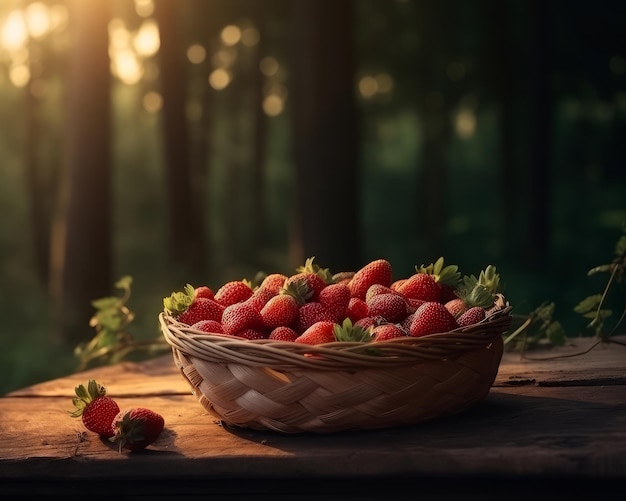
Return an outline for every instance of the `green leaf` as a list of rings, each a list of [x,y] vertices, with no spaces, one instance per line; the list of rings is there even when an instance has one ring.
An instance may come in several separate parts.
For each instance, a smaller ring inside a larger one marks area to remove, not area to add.
[[[587,297],[578,303],[574,308],[575,312],[583,314],[592,310],[596,309],[600,303],[602,299],[602,294],[596,294]]]

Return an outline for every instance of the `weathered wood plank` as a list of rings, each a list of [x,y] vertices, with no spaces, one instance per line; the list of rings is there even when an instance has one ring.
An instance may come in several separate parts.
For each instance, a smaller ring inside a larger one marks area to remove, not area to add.
[[[119,454],[111,444],[84,430],[80,421],[72,418],[66,412],[71,406],[69,399],[57,397],[35,398],[17,398],[1,401],[0,450],[0,476],[25,477],[38,473],[50,476],[95,475],[127,475],[160,476],[164,470],[175,476],[200,475],[210,478],[250,470],[261,476],[328,475],[476,474],[481,473],[601,476],[624,475],[626,468],[626,386],[558,388],[521,387],[494,388],[485,402],[459,415],[419,425],[386,430],[341,433],[328,436],[304,435],[293,436],[252,430],[224,428],[208,415],[193,396],[143,396],[118,398],[121,406],[141,405],[150,407],[166,418],[166,428],[159,440],[144,453],[134,454],[130,464],[126,453]]]

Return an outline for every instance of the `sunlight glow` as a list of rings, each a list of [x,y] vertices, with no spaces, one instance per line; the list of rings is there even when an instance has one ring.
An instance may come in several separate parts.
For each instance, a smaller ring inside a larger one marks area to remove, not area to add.
[[[206,49],[202,45],[198,44],[193,44],[188,47],[187,52],[187,57],[189,61],[193,64],[199,64],[205,61],[207,54]]]
[[[135,8],[136,13],[141,17],[145,18],[151,16],[154,11],[154,4],[153,0],[134,0]]]
[[[16,50],[25,45],[27,41],[28,33],[26,23],[22,12],[18,10],[14,10],[8,15],[2,28],[1,41],[2,46],[8,50]]]
[[[30,79],[30,70],[26,64],[19,64],[11,67],[9,71],[9,78],[14,85],[19,88],[25,87],[29,83]]]
[[[463,139],[467,139],[471,138],[474,134],[476,130],[476,116],[473,110],[468,108],[460,110],[457,114],[455,118],[455,129],[458,136]]]
[[[111,69],[114,75],[118,77],[122,82],[128,85],[132,85],[138,83],[143,75],[143,69],[136,55],[132,50],[124,49],[115,52],[115,56],[111,61]]]
[[[368,75],[361,78],[358,83],[358,87],[359,91],[364,98],[371,98],[377,93],[379,89],[377,80],[373,77]]]
[[[157,53],[160,46],[160,41],[159,32],[157,24],[154,20],[150,19],[151,20],[146,20],[142,23],[133,40],[133,46],[139,55],[143,57],[149,57]]]
[[[269,116],[273,117],[279,115],[283,110],[284,106],[284,102],[281,96],[274,94],[270,94],[264,98],[262,105],[265,113]]]
[[[222,43],[227,46],[232,46],[237,44],[241,39],[242,34],[241,30],[238,26],[234,25],[228,25],[222,29],[221,36]]]
[[[147,112],[152,114],[156,113],[160,111],[162,107],[162,96],[157,92],[152,91],[147,93],[143,96],[142,103],[144,108]]]
[[[217,68],[211,72],[208,79],[210,86],[216,90],[222,90],[230,84],[231,80],[231,76],[227,70],[221,68]]]
[[[51,28],[51,21],[50,14],[46,5],[40,2],[33,2],[27,6],[25,11],[26,17],[26,22],[30,35],[35,39],[43,36],[49,32]]]
[[[279,69],[279,64],[277,60],[273,57],[268,56],[261,59],[259,64],[261,73],[266,76],[272,76],[277,74]]]

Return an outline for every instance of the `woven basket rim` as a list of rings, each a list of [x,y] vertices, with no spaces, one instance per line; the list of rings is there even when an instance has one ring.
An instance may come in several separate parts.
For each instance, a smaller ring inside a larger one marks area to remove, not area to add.
[[[163,336],[172,349],[203,360],[220,363],[235,363],[257,367],[261,366],[280,370],[303,369],[335,370],[400,367],[425,362],[454,358],[469,351],[489,346],[498,336],[502,336],[511,325],[511,306],[501,297],[492,313],[479,323],[445,332],[416,337],[409,336],[379,342],[335,342],[318,345],[309,345],[291,342],[266,339],[251,340],[229,335],[204,332],[177,321],[163,310],[158,316]]]

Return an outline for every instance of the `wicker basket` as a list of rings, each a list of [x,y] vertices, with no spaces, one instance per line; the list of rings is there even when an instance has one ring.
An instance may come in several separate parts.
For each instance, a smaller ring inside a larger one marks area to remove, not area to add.
[[[444,333],[418,337],[404,337],[382,342],[359,343],[339,342],[314,346],[270,340],[247,340],[231,336],[204,333],[177,322],[165,313],[158,315],[163,335],[172,348],[174,361],[203,407],[226,425],[285,433],[329,433],[352,430],[378,429],[418,423],[463,411],[475,405],[486,397],[497,374],[503,351],[502,335],[511,325],[511,306],[503,303],[481,323]]]

